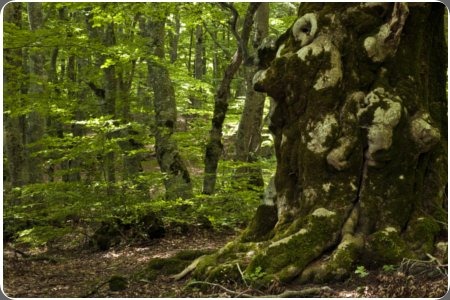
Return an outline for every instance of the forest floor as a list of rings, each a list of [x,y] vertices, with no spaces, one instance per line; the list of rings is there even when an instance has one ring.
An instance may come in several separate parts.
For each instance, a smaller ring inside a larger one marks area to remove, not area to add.
[[[38,255],[24,257],[6,244],[4,251],[4,292],[10,297],[51,297],[55,298],[70,297],[92,297],[99,298],[108,297],[117,298],[132,297],[136,298],[179,297],[234,297],[246,294],[258,297],[269,294],[278,294],[286,290],[311,291],[310,297],[341,297],[345,298],[368,297],[425,297],[440,298],[447,292],[448,278],[428,279],[405,275],[395,272],[371,271],[364,277],[353,276],[345,282],[331,284],[326,287],[319,285],[294,285],[273,287],[267,291],[259,291],[242,286],[218,285],[200,289],[186,289],[186,280],[174,281],[163,275],[152,281],[129,279],[127,289],[120,291],[111,291],[107,283],[111,276],[116,275],[127,277],[144,269],[151,259],[171,257],[181,250],[198,249],[218,249],[234,238],[235,234],[197,230],[185,235],[169,234],[163,239],[155,240],[145,245],[120,246],[104,252],[94,252],[90,250],[69,251],[49,250]]]

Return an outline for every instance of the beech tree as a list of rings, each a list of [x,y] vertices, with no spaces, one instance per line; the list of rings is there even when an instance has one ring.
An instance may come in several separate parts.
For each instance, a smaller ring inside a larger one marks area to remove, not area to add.
[[[259,70],[253,78],[254,90],[265,93],[274,99],[275,105],[270,117],[275,143],[277,166],[275,181],[276,195],[259,207],[252,222],[241,236],[216,253],[198,259],[175,278],[182,277],[194,269],[194,277],[214,281],[225,277],[240,279],[239,265],[245,275],[258,274],[256,281],[264,285],[274,281],[320,282],[345,278],[359,262],[369,266],[398,263],[404,258],[422,259],[434,251],[435,244],[446,231],[445,189],[447,181],[446,162],[447,127],[446,72],[447,51],[443,25],[445,6],[440,3],[302,3],[298,11],[298,18],[287,31],[277,39],[267,39],[258,50]]]
[[[174,88],[171,82],[169,73],[166,67],[162,63],[155,60],[147,59],[148,71],[148,84],[152,87],[154,95],[155,125],[155,144],[157,158],[161,171],[167,174],[164,184],[166,189],[166,199],[175,199],[179,197],[186,199],[192,197],[192,185],[189,173],[183,160],[178,151],[178,147],[176,142],[172,136],[175,129],[177,114]],[[164,38],[165,16],[147,21],[143,20],[141,26],[141,31],[143,36],[150,39],[147,45],[159,59],[163,60],[165,55],[164,48]]]
[[[232,12],[232,18],[230,22],[233,32],[238,42],[238,47],[230,63],[227,67],[224,73],[223,78],[216,92],[214,102],[214,111],[212,121],[212,127],[209,134],[208,142],[206,146],[204,163],[205,163],[204,173],[203,190],[203,194],[213,194],[215,190],[215,186],[217,177],[217,168],[223,145],[221,140],[223,135],[222,130],[223,123],[227,112],[231,81],[238,70],[243,60],[247,59],[247,43],[249,39],[251,29],[253,22],[253,15],[261,3],[250,3],[246,12],[243,23],[240,36],[237,31],[237,23],[239,15],[237,11],[232,4],[220,4]]]

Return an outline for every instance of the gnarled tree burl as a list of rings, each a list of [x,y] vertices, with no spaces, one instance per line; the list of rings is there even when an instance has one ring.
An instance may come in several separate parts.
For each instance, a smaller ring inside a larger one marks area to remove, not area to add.
[[[445,6],[439,3],[303,3],[299,9],[298,18],[288,31],[277,39],[267,39],[258,52],[259,70],[253,80],[255,90],[267,93],[277,103],[271,114],[271,129],[275,137],[277,168],[275,179],[276,196],[258,208],[254,220],[240,237],[214,254],[201,257],[177,277],[192,271],[195,278],[212,281],[227,277],[239,279],[241,275],[237,267],[265,285],[273,280],[285,282],[296,279],[302,282],[319,282],[341,279],[354,270],[355,264],[378,265],[398,263],[403,257],[420,258],[433,253],[438,238],[447,231],[445,207],[447,116],[446,88],[447,54],[443,21]]]

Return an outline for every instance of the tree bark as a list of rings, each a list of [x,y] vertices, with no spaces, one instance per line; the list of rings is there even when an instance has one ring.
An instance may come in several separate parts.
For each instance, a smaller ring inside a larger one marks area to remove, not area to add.
[[[170,62],[173,64],[177,60],[178,56],[178,46],[180,34],[181,27],[180,16],[178,12],[176,12],[174,18],[175,16],[174,25],[173,23],[174,28],[173,31],[169,31],[170,47]]]
[[[213,194],[215,190],[218,163],[223,147],[221,140],[222,136],[222,127],[228,108],[228,101],[230,90],[230,84],[242,61],[247,58],[246,53],[246,47],[253,22],[253,16],[260,3],[249,3],[249,5],[244,20],[241,36],[237,35],[236,24],[238,16],[237,12],[231,5],[231,9],[233,13],[232,24],[233,29],[238,40],[238,48],[226,69],[221,83],[215,95],[215,102],[212,123],[212,127],[209,134],[209,139],[206,146],[204,163],[205,162],[203,189],[203,194]]]
[[[275,136],[277,167],[275,181],[276,193],[274,205],[260,205],[253,221],[241,237],[218,252],[197,262],[195,277],[216,280],[225,274],[238,280],[241,276],[231,265],[239,263],[245,274],[263,274],[255,281],[266,286],[275,281],[321,282],[342,279],[351,274],[358,263],[371,267],[398,263],[404,258],[424,259],[428,253],[434,253],[436,241],[447,236],[447,214],[443,208],[446,202],[445,190],[447,182],[446,162],[447,108],[446,92],[447,48],[445,43],[443,18],[445,6],[440,3],[395,3],[363,4],[301,3],[298,20],[275,42],[269,42],[258,49],[260,70],[253,79],[255,89],[273,97],[276,104],[271,119],[271,128]]]
[[[103,76],[105,95],[104,100],[103,113],[110,116],[114,119],[116,118],[116,100],[118,91],[118,87],[116,75],[116,69],[114,65],[110,65],[103,69]],[[115,166],[115,153],[112,151],[108,151],[105,156],[105,172],[106,178],[105,178],[108,183],[113,183],[116,181]],[[114,29],[114,23],[110,23],[106,26],[105,33],[103,43],[106,47],[110,47],[116,44],[116,41]],[[111,135],[107,135],[107,138],[111,138]],[[107,57],[105,55],[104,60],[106,61]]]
[[[4,151],[7,162],[8,178],[12,187],[16,187],[21,186],[26,183],[25,157],[23,139],[23,132],[21,125],[20,116],[8,114],[4,113],[4,140],[5,142]],[[22,67],[24,58],[21,50],[4,49],[4,67],[3,76],[4,98],[4,107],[5,111],[14,110],[10,107],[17,104],[16,98],[12,99],[8,99],[11,94],[15,97],[20,97],[23,83],[24,71]],[[13,24],[18,28],[22,27],[22,3],[11,3],[5,6],[4,17],[4,21]]]
[[[203,77],[203,29],[201,24],[197,24],[199,25],[196,25],[195,34],[195,51],[194,70],[194,78],[201,80]]]
[[[26,135],[25,137],[27,146],[26,150],[28,181],[30,183],[36,183],[44,181],[44,172],[42,164],[42,159],[38,156],[32,155],[42,148],[36,144],[43,136],[45,131],[45,119],[42,115],[42,113],[37,110],[28,114],[26,125]],[[32,49],[30,55],[30,75],[32,76],[28,91],[29,96],[38,103],[44,99],[44,86],[47,80],[44,68],[44,54],[42,49]],[[42,9],[42,3],[27,3],[29,24],[31,31],[35,31],[40,29],[43,27],[44,21]]]
[[[236,139],[236,145],[235,160],[243,162],[256,162],[256,155],[261,143],[261,136],[265,95],[253,90],[252,81],[254,75],[257,70],[256,66],[252,65],[245,66],[246,95],[244,107],[239,124]],[[269,28],[269,3],[262,3],[259,7],[255,14],[255,26],[254,35],[251,47],[255,50],[259,47],[263,39],[267,36]],[[250,187],[255,186],[263,186],[264,182],[262,176],[261,168],[257,167],[243,167],[236,171],[238,185],[244,188],[249,185]]]
[[[194,78],[198,80],[202,80],[204,73],[204,68],[203,64],[204,60],[204,45],[203,41],[204,37],[203,30],[203,26],[199,23],[195,28],[195,46],[194,69]],[[193,95],[189,97],[192,108],[201,108],[202,104],[202,99],[199,99],[198,95]],[[202,89],[200,88],[198,92],[200,94],[202,94]]]
[[[166,190],[165,197],[172,200],[179,198],[187,199],[193,196],[192,185],[189,173],[183,160],[178,150],[177,142],[172,138],[175,129],[177,113],[176,109],[175,92],[167,69],[161,61],[147,59],[148,71],[148,81],[153,90],[154,98],[155,124],[155,132],[156,150],[157,158],[161,171],[167,175],[164,181]],[[141,27],[142,35],[150,39],[149,46],[153,53],[162,60],[164,59],[164,33],[165,20],[161,19],[148,22],[142,22]]]

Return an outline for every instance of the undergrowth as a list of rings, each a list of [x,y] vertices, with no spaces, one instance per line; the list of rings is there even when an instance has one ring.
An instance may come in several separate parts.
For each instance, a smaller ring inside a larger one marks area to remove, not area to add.
[[[78,231],[85,236],[84,240],[91,235],[102,223],[117,219],[123,224],[131,224],[149,212],[153,212],[162,220],[166,227],[176,224],[183,224],[188,228],[198,226],[212,230],[232,230],[241,228],[247,224],[261,200],[262,188],[258,188],[243,190],[234,190],[232,185],[222,181],[219,189],[215,195],[211,196],[197,193],[192,199],[164,199],[164,193],[158,189],[160,177],[145,178],[143,175],[133,180],[121,181],[113,185],[102,182],[85,183],[73,182],[53,182],[42,184],[35,184],[13,189],[4,193],[4,240],[22,243],[34,247],[38,246],[51,245],[59,240],[64,240]]]

